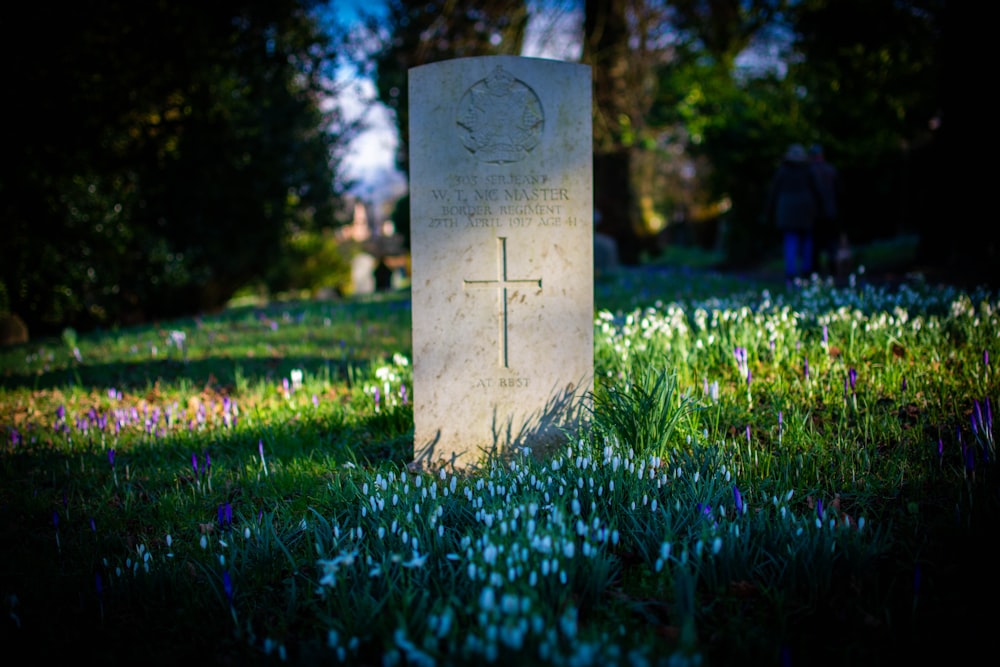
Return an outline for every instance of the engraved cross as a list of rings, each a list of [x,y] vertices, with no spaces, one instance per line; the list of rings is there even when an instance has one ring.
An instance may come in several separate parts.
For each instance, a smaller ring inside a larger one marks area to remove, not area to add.
[[[505,237],[497,237],[497,280],[473,280],[465,279],[462,283],[466,286],[489,286],[496,285],[498,292],[498,321],[499,328],[498,341],[499,363],[502,368],[508,368],[507,306],[508,300],[508,289],[519,284],[535,284],[540,290],[542,286],[542,279],[509,279],[507,275],[507,254]]]

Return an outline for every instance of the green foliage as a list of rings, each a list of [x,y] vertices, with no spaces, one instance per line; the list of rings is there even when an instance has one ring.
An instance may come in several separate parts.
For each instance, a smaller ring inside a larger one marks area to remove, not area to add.
[[[284,240],[285,246],[278,261],[267,274],[266,287],[271,294],[306,291],[315,296],[320,290],[327,289],[343,294],[349,293],[351,284],[350,264],[352,245],[339,242],[331,230],[316,231],[299,231]]]
[[[110,664],[217,660],[229,664],[651,664],[771,664],[784,655],[804,664],[892,664],[940,650],[942,637],[982,636],[992,617],[955,611],[985,609],[998,593],[995,578],[970,576],[967,555],[990,552],[999,510],[994,426],[989,409],[1000,389],[990,358],[1000,327],[997,293],[916,282],[891,289],[862,284],[842,289],[820,282],[771,291],[715,274],[622,270],[596,292],[594,422],[544,455],[492,460],[473,471],[410,469],[412,428],[409,301],[399,294],[339,303],[288,301],[113,332],[71,332],[0,352],[0,533],[19,546],[5,551],[0,580],[5,647],[45,663],[69,654]],[[977,656],[982,646],[957,641],[947,647],[959,661]]]
[[[21,25],[26,32],[14,49],[27,42],[38,45],[31,59],[7,52],[4,59],[12,64],[10,88],[28,96],[10,107],[14,116],[3,130],[7,159],[20,166],[0,183],[8,242],[0,266],[0,279],[8,288],[11,307],[40,335],[70,325],[88,329],[221,307],[236,288],[261,275],[277,257],[284,235],[294,230],[334,225],[333,199],[343,184],[337,178],[343,143],[352,131],[335,112],[320,112],[321,99],[328,94],[336,44],[300,2],[267,3],[235,0],[205,8],[161,3],[110,3],[71,7],[50,16],[42,6],[26,6]]]
[[[674,431],[698,408],[693,400],[679,391],[676,373],[637,362],[623,380],[595,394],[593,405],[594,434],[599,442],[611,443],[615,446],[632,449],[640,459],[652,456],[663,457],[680,447]]]

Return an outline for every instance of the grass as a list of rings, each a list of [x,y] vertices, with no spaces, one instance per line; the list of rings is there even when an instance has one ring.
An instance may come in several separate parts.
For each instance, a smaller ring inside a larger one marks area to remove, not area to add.
[[[593,418],[553,453],[510,452],[466,472],[408,470],[412,433],[409,300],[406,291],[335,303],[302,301],[233,307],[215,316],[45,340],[0,350],[0,598],[4,647],[34,664],[69,658],[113,664],[236,664],[875,665],[977,656],[995,623],[994,545],[1000,508],[992,408],[997,398],[998,295],[919,282],[883,288],[857,280],[842,288],[816,280],[789,290],[713,274],[660,268],[603,276],[596,290]]]

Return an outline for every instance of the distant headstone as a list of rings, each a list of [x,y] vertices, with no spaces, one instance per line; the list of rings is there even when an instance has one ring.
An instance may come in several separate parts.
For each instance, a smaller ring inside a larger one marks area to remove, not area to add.
[[[584,65],[510,55],[454,59],[409,69],[413,380],[415,460],[422,465],[468,467],[489,454],[504,454],[524,445],[538,451],[565,439],[567,430],[581,422],[593,388],[593,212],[590,68]]]
[[[374,272],[376,265],[376,260],[371,254],[364,252],[360,252],[353,257],[351,261],[351,273],[352,293],[356,295],[365,295],[372,294],[375,290],[375,283]]]

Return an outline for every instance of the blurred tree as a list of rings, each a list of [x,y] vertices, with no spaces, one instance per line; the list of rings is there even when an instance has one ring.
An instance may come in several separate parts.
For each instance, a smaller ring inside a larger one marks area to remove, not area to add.
[[[637,149],[637,139],[642,133],[651,98],[649,94],[652,70],[645,32],[636,25],[648,26],[646,13],[641,10],[647,5],[641,2],[617,2],[613,0],[584,0],[583,62],[590,65],[593,84],[594,166],[594,205],[598,231],[614,238],[617,243],[619,260],[625,265],[637,265],[640,259],[642,227],[639,199],[634,190],[635,180],[633,170]],[[635,31],[630,30],[629,17],[634,19]]]
[[[945,248],[964,254],[968,251],[969,234],[955,234],[966,221],[955,219],[944,225],[947,207],[944,169],[950,168],[944,158],[944,110],[949,98],[944,92],[946,0],[809,0],[796,5],[792,12],[797,37],[795,47],[802,57],[790,63],[789,74],[804,88],[803,108],[819,139],[838,163],[847,186],[844,210],[852,237],[862,240],[920,231],[932,254],[942,254]]]
[[[335,225],[334,197],[348,185],[338,179],[344,145],[354,129],[337,114],[321,107],[333,91],[336,33],[321,30],[313,11],[316,4],[287,0],[229,0],[196,6],[183,3],[134,3],[114,1],[65,5],[55,12],[43,5],[19,5],[20,42],[4,42],[12,116],[2,129],[9,169],[0,184],[5,230],[0,280],[7,288],[11,310],[20,314],[35,333],[145,320],[220,307],[239,286],[263,275],[282,247],[282,239],[298,229]]]
[[[371,75],[375,78],[379,100],[393,112],[400,139],[396,156],[396,164],[404,173],[408,173],[408,72],[409,68],[453,58],[492,55],[520,55],[523,45],[528,16],[525,0],[388,0],[386,16],[370,16],[367,21],[369,31],[380,44],[373,54]]]

